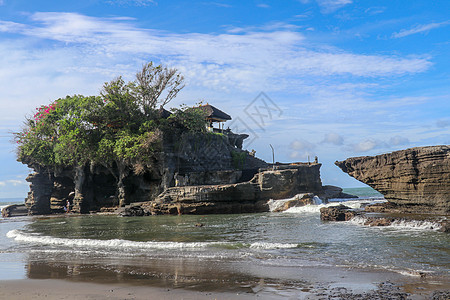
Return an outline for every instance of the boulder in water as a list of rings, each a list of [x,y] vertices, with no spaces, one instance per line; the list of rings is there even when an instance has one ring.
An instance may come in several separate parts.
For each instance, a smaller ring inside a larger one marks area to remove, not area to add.
[[[321,220],[326,221],[347,221],[351,219],[358,214],[358,213],[351,208],[342,204],[337,206],[324,207],[320,209],[321,216]]]

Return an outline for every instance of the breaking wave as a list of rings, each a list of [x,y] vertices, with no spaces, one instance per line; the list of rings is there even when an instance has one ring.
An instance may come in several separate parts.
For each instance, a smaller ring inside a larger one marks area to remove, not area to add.
[[[311,204],[303,206],[291,207],[282,212],[285,213],[320,213],[320,209],[323,207],[335,206],[341,204],[343,204],[353,209],[359,209],[369,204],[382,203],[387,201],[383,198],[378,197],[368,198],[361,198],[357,199],[353,198],[347,199],[330,199],[334,201],[325,204],[318,196],[314,196],[313,200],[314,204]],[[270,211],[274,212],[285,205],[285,203],[293,200],[300,199],[305,195],[303,194],[299,194],[291,198],[276,200],[269,200],[268,203]]]
[[[441,229],[442,225],[438,222],[426,220],[415,220],[400,219],[392,221],[388,226],[372,226],[375,227],[388,228],[392,229],[403,230],[432,230],[436,231]],[[357,216],[348,221],[351,224],[360,225],[365,225],[369,219],[364,216]]]
[[[231,249],[247,248],[254,249],[264,249],[268,250],[273,249],[286,249],[299,247],[299,244],[283,243],[271,243],[263,242],[243,243],[221,242],[165,242],[149,241],[143,242],[118,239],[105,240],[91,239],[79,239],[59,238],[47,236],[43,236],[25,233],[20,230],[15,229],[8,232],[6,237],[13,239],[18,242],[45,245],[61,246],[64,247],[91,248],[99,249],[99,248],[115,250],[123,250],[127,249],[140,250],[190,250],[202,249],[212,247],[216,248]]]

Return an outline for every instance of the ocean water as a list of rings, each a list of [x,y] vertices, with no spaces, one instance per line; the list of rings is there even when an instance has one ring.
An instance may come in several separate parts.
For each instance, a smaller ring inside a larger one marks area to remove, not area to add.
[[[102,215],[31,217],[0,219],[0,279],[39,278],[52,278],[106,282],[125,282],[131,284],[145,284],[207,290],[235,290],[251,292],[262,290],[282,296],[290,290],[305,291],[318,286],[337,284],[363,290],[374,288],[379,280],[389,278],[433,284],[448,283],[450,267],[450,238],[448,234],[440,232],[438,223],[430,221],[402,221],[386,227],[366,227],[362,218],[346,222],[321,222],[319,209],[325,205],[318,198],[315,205],[293,208],[281,213],[240,214],[236,215],[199,215],[134,217],[126,218],[108,215]],[[370,190],[358,199],[345,199],[346,205],[357,208],[366,203],[385,201]]]

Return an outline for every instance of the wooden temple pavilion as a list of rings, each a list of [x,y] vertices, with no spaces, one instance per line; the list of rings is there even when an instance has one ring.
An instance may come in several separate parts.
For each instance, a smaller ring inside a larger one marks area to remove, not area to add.
[[[203,111],[205,112],[205,116],[208,130],[212,132],[214,130],[213,127],[213,123],[219,123],[219,129],[223,130],[223,123],[227,121],[232,119],[230,115],[227,114],[221,110],[211,105],[207,104],[206,105],[202,105],[197,108],[204,110]]]

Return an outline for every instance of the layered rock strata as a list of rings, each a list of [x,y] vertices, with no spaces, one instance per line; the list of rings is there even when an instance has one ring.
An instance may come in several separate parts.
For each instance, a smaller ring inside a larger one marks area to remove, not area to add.
[[[26,203],[30,215],[58,213],[64,212],[68,205],[71,212],[80,213],[113,211],[118,207],[126,207],[119,210],[123,215],[180,214],[243,213],[269,211],[267,200],[287,199],[303,193],[311,193],[324,199],[350,196],[342,193],[342,189],[330,186],[322,186],[319,163],[299,163],[270,165],[231,143],[228,137],[220,135],[186,134],[179,136],[165,136],[163,140],[163,149],[152,158],[154,162],[142,167],[138,173],[130,166],[124,166],[117,163],[110,166],[102,165],[87,165],[72,167],[67,166],[60,169],[52,169],[39,166],[30,166],[37,171],[26,179],[31,183]],[[294,202],[288,205],[304,205],[311,202],[312,196],[309,201],[305,200]]]
[[[397,205],[397,207],[412,212],[435,212],[448,214],[450,211],[450,146],[445,145],[441,146],[418,147],[375,156],[355,157],[347,159],[343,161],[336,161],[336,165],[351,176],[362,182],[367,184],[384,195],[389,202]]]
[[[352,209],[351,208],[341,204],[341,205],[326,207],[322,207],[320,210],[321,216],[321,220],[324,221],[349,221],[359,213]]]
[[[15,204],[13,205],[9,205],[3,208],[1,212],[2,216],[5,217],[13,217],[24,216],[28,215],[28,210],[25,204]]]
[[[269,211],[268,200],[273,199],[283,199],[295,196],[296,194],[312,192],[318,194],[323,193],[320,177],[320,164],[297,164],[295,165],[282,165],[273,170],[264,170],[257,173],[250,181],[232,184],[187,186],[173,187],[168,188],[155,199],[149,202],[128,206],[121,214],[127,216],[159,214],[217,214],[261,212]],[[305,200],[290,205],[310,204],[312,202]],[[311,199],[314,194],[309,194]]]

